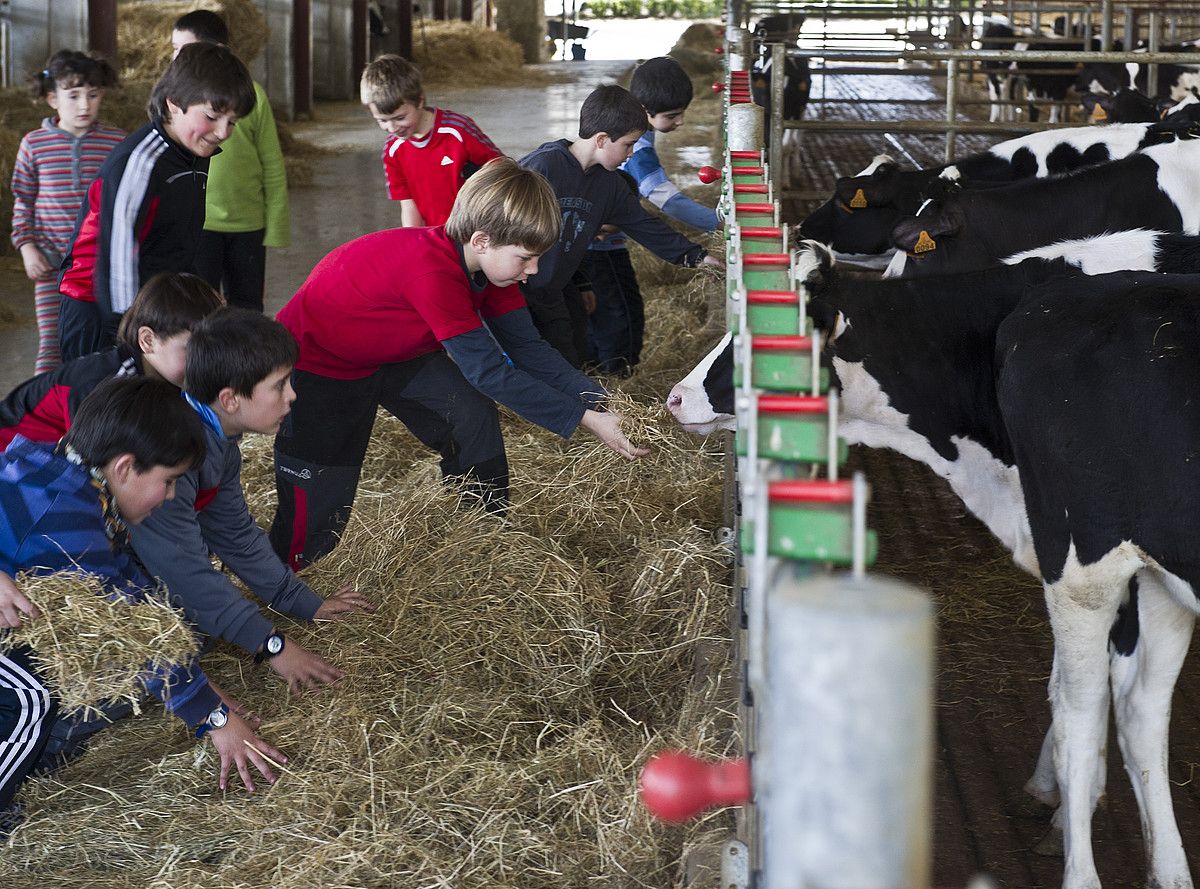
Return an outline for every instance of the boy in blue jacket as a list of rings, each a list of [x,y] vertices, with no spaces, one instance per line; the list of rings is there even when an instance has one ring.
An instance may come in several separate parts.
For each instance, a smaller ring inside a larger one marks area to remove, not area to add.
[[[721,262],[707,255],[703,246],[689,241],[643,209],[636,195],[632,194],[617,170],[631,156],[634,147],[647,128],[646,110],[629,92],[614,84],[597,87],[581,105],[579,141],[559,140],[545,143],[518,161],[521,166],[541,173],[550,183],[559,202],[562,224],[558,243],[542,256],[537,271],[520,287],[540,334],[573,365],[579,368],[588,354],[586,314],[577,284],[573,280],[602,224],[615,225],[665,261],[690,267],[702,264],[720,266]]]
[[[40,573],[73,570],[99,575],[112,593],[138,600],[153,586],[128,549],[128,530],[173,496],[175,480],[204,457],[204,437],[199,421],[171,384],[146,377],[106,380],[82,403],[69,432],[56,447],[36,444],[18,436],[0,458],[0,570],[11,575],[21,571]],[[248,790],[254,791],[251,765],[271,784],[275,779],[268,760],[286,761],[280,752],[258,739],[248,725],[225,705],[196,662],[154,669],[145,686],[199,737],[209,736],[220,754],[219,785],[225,790],[230,769],[236,768]],[[32,664],[33,651],[18,645],[0,657],[0,811],[6,809],[44,747],[59,704]]]

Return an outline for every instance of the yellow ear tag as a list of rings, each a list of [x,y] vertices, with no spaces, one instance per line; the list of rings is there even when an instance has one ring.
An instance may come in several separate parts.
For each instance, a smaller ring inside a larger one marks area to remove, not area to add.
[[[1091,119],[1094,122],[1102,122],[1107,120],[1108,116],[1105,110],[1098,102],[1093,108]]]
[[[864,189],[858,188],[853,197],[849,203],[849,206],[853,208],[863,208],[867,207],[868,203],[863,190]]]
[[[929,235],[927,231],[921,230],[919,237],[913,249],[912,253],[919,254],[932,251],[936,249],[936,243]]]

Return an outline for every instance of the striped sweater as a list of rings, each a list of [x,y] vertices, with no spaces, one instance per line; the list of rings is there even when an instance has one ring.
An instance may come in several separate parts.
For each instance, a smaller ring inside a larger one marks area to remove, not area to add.
[[[26,134],[20,143],[13,171],[12,184],[14,202],[11,243],[19,250],[25,243],[33,242],[56,266],[69,247],[77,216],[88,187],[113,148],[125,138],[125,131],[97,123],[79,137],[58,128],[58,118],[46,118],[41,127]]]

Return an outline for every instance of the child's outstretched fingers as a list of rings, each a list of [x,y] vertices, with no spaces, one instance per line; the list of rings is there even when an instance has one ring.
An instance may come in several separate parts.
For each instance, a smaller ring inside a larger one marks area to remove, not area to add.
[[[378,608],[363,595],[351,584],[346,583],[325,600],[315,613],[313,619],[317,621],[326,621],[337,620],[355,613],[374,613]]]
[[[651,449],[638,446],[631,442],[620,428],[621,416],[615,413],[586,410],[580,424],[613,451],[630,460],[638,459],[649,454]]]
[[[220,755],[219,788],[226,791],[231,768],[236,768],[247,791],[254,792],[256,788],[249,767],[254,767],[268,784],[273,784],[277,778],[271,768],[271,762],[286,763],[286,756],[270,745],[259,739],[245,722],[235,714],[231,713],[225,726],[211,730],[209,734]]]

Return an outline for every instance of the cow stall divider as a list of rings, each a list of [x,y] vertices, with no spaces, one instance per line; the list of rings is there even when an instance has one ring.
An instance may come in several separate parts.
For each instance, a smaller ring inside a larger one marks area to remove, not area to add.
[[[730,889],[926,889],[931,871],[934,629],[932,603],[924,591],[867,573],[879,544],[865,523],[869,489],[862,473],[843,478],[848,449],[837,433],[838,393],[821,361],[821,336],[807,312],[806,259],[791,247],[763,151],[763,110],[750,102],[748,69],[730,67],[724,84],[726,148],[721,169],[707,168],[701,176],[723,184],[717,213],[724,222],[727,270],[726,324],[733,338],[737,431],[731,447],[736,474],[727,520],[736,580],[730,619],[743,680],[739,711],[744,760],[705,764],[675,750],[650,759],[641,777],[642,797],[653,814],[678,822],[713,806],[743,804],[738,835],[723,844],[721,886]],[[745,33],[729,29],[730,63],[744,60]]]

